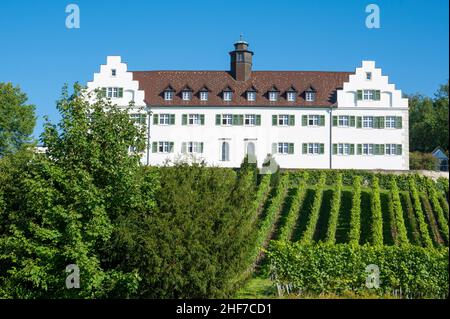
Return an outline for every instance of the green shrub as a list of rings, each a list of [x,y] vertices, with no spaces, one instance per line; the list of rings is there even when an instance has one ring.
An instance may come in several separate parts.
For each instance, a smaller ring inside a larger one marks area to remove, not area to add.
[[[412,152],[410,152],[410,153],[410,169],[415,170],[437,170],[439,161],[430,153]]]

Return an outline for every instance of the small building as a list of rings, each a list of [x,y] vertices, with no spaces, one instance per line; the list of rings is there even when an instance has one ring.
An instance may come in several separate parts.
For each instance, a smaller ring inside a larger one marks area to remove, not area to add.
[[[437,167],[436,170],[443,171],[448,171],[448,163],[449,159],[447,155],[442,148],[438,147],[432,152],[433,157],[435,157],[438,161]]]

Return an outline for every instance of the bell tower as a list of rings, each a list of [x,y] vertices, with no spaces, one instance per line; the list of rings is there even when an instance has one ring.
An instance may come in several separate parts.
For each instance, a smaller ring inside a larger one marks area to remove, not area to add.
[[[242,33],[239,41],[234,44],[235,50],[230,52],[229,51],[230,57],[230,68],[231,74],[235,80],[240,81],[245,81],[249,79],[251,75],[252,67],[252,60],[253,52],[248,50],[248,43],[243,40]]]

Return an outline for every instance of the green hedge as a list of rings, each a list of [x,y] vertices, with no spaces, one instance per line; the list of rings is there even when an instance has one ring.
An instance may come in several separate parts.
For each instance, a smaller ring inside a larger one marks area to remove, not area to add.
[[[403,215],[403,211],[398,187],[394,178],[391,181],[391,186],[390,188],[391,194],[390,198],[394,216],[397,233],[396,243],[400,245],[405,245],[410,243],[407,236],[407,232]]]
[[[409,185],[413,202],[413,206],[418,223],[421,236],[421,240],[423,245],[427,247],[433,247],[433,245],[427,226],[426,220],[423,212],[421,203],[419,193],[417,189],[415,181],[413,177],[410,177],[409,181]]]
[[[352,206],[350,214],[350,221],[349,242],[352,244],[359,244],[361,227],[361,187],[361,177],[356,175],[354,179],[353,186],[354,190],[353,191]]]
[[[436,249],[431,249],[415,246],[358,246],[343,244],[317,244],[307,245],[299,243],[289,243],[282,241],[275,241],[271,244],[267,254],[274,280],[280,284],[291,284],[295,291],[302,293],[312,293],[316,294],[325,293],[341,294],[350,291],[356,293],[370,292],[382,296],[389,294],[394,290],[401,290],[405,296],[416,298],[447,298],[449,290],[449,277],[448,273],[449,261],[448,248]],[[380,284],[379,288],[366,288],[367,275],[366,268],[369,264],[378,265]]]
[[[334,244],[336,240],[336,232],[338,221],[340,207],[341,203],[342,183],[342,174],[338,174],[336,186],[332,197],[330,213],[329,219],[326,236],[326,242],[330,244]]]
[[[317,222],[319,218],[320,210],[322,202],[323,193],[323,189],[325,182],[325,174],[321,174],[317,185],[315,194],[312,206],[310,210],[310,214],[306,228],[304,232],[301,240],[303,243],[307,243],[312,242],[313,238],[316,228]]]
[[[376,246],[383,246],[383,219],[381,206],[380,193],[379,182],[378,177],[374,177],[372,189],[371,207],[372,217],[371,231],[372,239],[372,244]]]
[[[428,192],[429,198],[433,207],[440,230],[446,242],[448,243],[449,237],[449,230],[447,221],[445,217],[444,212],[442,208],[440,203],[438,194],[436,190],[435,185],[432,180],[428,180],[427,187],[428,185]]]

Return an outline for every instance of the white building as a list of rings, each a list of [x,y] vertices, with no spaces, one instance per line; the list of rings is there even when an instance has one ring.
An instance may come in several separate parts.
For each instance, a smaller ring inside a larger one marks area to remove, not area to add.
[[[205,160],[208,165],[227,167],[239,167],[246,154],[254,154],[260,167],[270,152],[282,168],[384,169],[409,170],[408,102],[381,71],[373,61],[363,61],[362,66],[351,72],[277,71],[252,71],[252,55],[245,41],[238,41],[230,55],[230,71],[129,71],[119,56],[108,56],[106,65],[101,65],[99,73],[95,73],[93,81],[88,83],[88,90],[101,88],[106,96],[119,106],[127,106],[131,100],[140,111],[140,119],[145,120],[148,126],[148,148],[141,158],[144,165],[161,165],[168,159],[173,161],[184,157]]]

